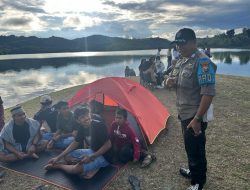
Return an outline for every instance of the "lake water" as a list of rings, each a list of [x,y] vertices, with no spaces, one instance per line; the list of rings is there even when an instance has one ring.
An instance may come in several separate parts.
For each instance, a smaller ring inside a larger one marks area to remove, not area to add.
[[[9,107],[28,100],[46,93],[59,90],[77,85],[91,82],[97,79],[109,76],[124,76],[124,70],[127,65],[135,70],[138,76],[138,68],[141,58],[148,58],[151,56],[156,54],[156,50],[141,50],[137,51],[128,51],[106,52],[88,52],[66,53],[31,54],[15,55],[0,55],[0,94],[4,102],[4,107]],[[244,76],[250,77],[250,50],[236,49],[211,49],[212,59],[218,66],[217,74]],[[166,66],[167,63],[166,56],[166,50],[162,50],[161,54],[163,55],[162,60]]]

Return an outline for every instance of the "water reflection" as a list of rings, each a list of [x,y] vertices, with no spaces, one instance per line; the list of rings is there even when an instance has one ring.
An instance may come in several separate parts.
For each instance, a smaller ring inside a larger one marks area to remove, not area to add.
[[[248,51],[232,52],[228,51],[230,52],[213,52],[212,55],[214,60],[218,61],[218,60],[223,63],[230,64],[232,64],[233,60],[233,59],[238,61],[240,65],[247,64],[249,63],[250,59],[250,52]]]
[[[8,107],[40,95],[43,94],[81,84],[88,83],[103,77],[110,76],[124,76],[124,69],[126,65],[130,65],[130,67],[135,69],[138,75],[138,69],[141,57],[136,56],[132,57],[131,56],[121,57],[111,57],[106,57],[73,58],[63,59],[49,59],[17,60],[9,60],[5,66],[4,72],[0,73],[1,82],[0,89],[1,95],[4,100],[4,106]],[[7,64],[13,65],[14,69],[10,70],[11,67]],[[165,58],[162,60],[166,61]]]
[[[81,84],[88,83],[103,77],[110,76],[124,76],[124,70],[127,65],[135,70],[138,76],[138,68],[141,58],[148,58],[157,52],[154,50],[149,50],[143,53],[140,51],[140,56],[137,51],[129,52],[127,56],[125,51],[119,56],[116,51],[115,56],[111,56],[112,52],[98,54],[97,56],[74,57],[74,53],[68,54],[65,58],[63,53],[61,58],[46,58],[47,55],[30,55],[25,60],[25,56],[23,55],[22,59],[10,59],[8,60],[6,56],[2,59],[0,58],[0,91],[1,95],[4,100],[4,106],[8,107],[43,94]],[[250,50],[244,51],[240,50],[238,51],[232,50],[222,51],[212,50],[212,60],[218,65],[217,73],[224,74],[246,76],[250,76]],[[161,59],[166,66],[167,63],[166,56]],[[166,51],[163,50],[161,54],[166,55]],[[40,58],[35,59],[36,56]]]

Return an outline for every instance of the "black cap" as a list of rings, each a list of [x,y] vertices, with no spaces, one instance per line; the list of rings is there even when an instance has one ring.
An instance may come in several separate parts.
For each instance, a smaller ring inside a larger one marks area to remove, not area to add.
[[[192,29],[188,28],[184,28],[182,29],[181,29],[177,32],[175,36],[175,40],[172,42],[171,43],[171,44],[176,43],[186,43],[188,41],[197,39],[196,38],[195,32]]]

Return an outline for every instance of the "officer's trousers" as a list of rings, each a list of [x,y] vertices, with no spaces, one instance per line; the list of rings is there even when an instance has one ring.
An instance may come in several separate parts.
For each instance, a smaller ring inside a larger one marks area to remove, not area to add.
[[[187,153],[188,161],[189,168],[191,172],[191,183],[192,185],[196,184],[200,184],[200,188],[199,189],[203,188],[204,183],[205,184],[206,180],[207,164],[205,147],[206,141],[205,131],[207,127],[207,122],[201,122],[201,129],[202,133],[198,136],[194,136],[194,132],[192,128],[187,129],[188,124],[190,123],[193,118],[191,118],[186,120],[182,120],[181,123],[183,134],[186,153]]]

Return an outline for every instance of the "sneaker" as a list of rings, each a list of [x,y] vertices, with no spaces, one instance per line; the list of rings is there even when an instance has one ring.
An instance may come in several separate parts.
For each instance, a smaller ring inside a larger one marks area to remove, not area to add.
[[[156,156],[154,155],[148,154],[144,159],[142,162],[140,167],[143,168],[149,166],[152,162],[156,160]]]
[[[157,85],[156,88],[159,89],[163,89],[164,87],[160,85]]]
[[[179,171],[182,176],[187,178],[191,178],[191,173],[189,169],[184,168],[180,168],[180,170]]]
[[[199,188],[199,184],[194,184],[196,185],[192,185],[187,188],[187,190],[204,190]]]

